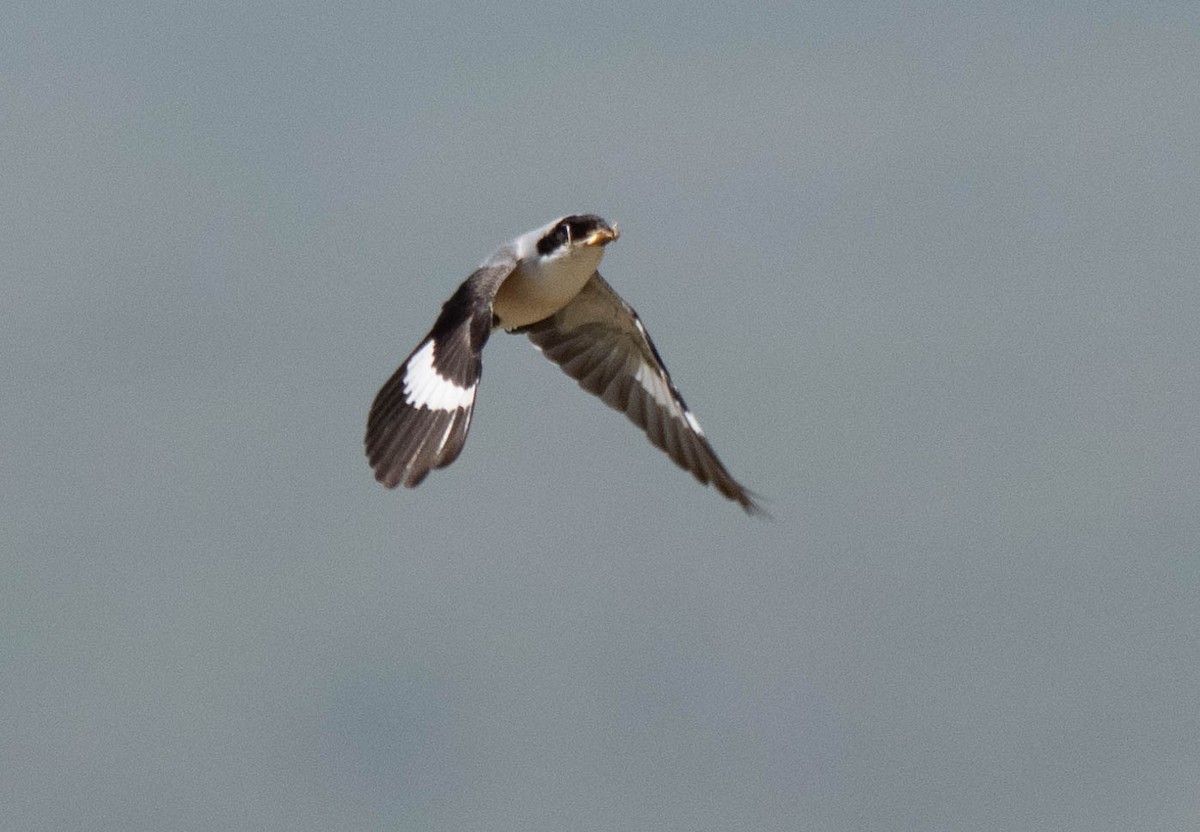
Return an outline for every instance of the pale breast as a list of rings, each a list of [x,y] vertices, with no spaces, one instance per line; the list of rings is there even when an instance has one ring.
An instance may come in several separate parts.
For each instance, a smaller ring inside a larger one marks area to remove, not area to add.
[[[576,250],[571,256],[556,260],[524,262],[501,284],[493,303],[493,310],[503,328],[510,330],[542,320],[556,313],[576,296],[597,268],[603,252],[600,247]]]

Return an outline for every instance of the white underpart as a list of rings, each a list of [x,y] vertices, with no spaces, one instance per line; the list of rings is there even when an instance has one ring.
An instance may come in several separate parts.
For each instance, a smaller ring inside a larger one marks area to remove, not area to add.
[[[499,288],[493,302],[493,311],[502,327],[509,330],[534,323],[556,313],[576,297],[598,267],[603,254],[602,246],[567,245],[550,257],[542,257],[534,253],[525,253],[518,266]],[[522,243],[518,240],[518,252],[522,250]]]
[[[404,379],[404,388],[406,401],[411,407],[447,411],[469,407],[473,404],[475,393],[475,386],[463,387],[439,374],[434,365],[434,343],[431,339],[419,349],[408,362]]]

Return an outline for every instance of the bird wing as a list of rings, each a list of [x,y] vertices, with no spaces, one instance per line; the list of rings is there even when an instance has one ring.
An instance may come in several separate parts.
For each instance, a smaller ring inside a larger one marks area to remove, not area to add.
[[[447,300],[430,332],[378,392],[370,411],[365,438],[366,453],[377,479],[390,489],[402,483],[407,487],[417,486],[432,469],[447,466],[455,460],[464,446],[472,415],[477,387],[481,374],[481,353],[493,326],[492,304],[499,286],[516,269],[517,257],[508,245],[477,270]]]
[[[551,360],[589,392],[622,413],[644,431],[651,442],[703,484],[711,483],[726,497],[739,503],[749,514],[762,511],[750,492],[733,478],[712,449],[699,424],[671,380],[663,361],[635,311],[596,272],[576,297],[555,315],[520,330]]]

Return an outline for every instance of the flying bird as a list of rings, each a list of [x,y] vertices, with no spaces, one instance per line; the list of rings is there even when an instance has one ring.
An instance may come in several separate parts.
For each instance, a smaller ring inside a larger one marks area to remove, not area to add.
[[[581,387],[624,414],[679,465],[751,514],[761,511],[753,495],[732,477],[711,447],[698,422],[681,397],[639,317],[596,271],[606,246],[620,237],[617,228],[594,214],[567,216],[519,236],[499,249],[466,279],[446,302],[431,330],[379,391],[370,410],[365,439],[366,452],[377,479],[387,487],[419,485],[432,469],[446,467],[458,457],[466,440],[481,374],[481,352],[494,329],[524,334]]]

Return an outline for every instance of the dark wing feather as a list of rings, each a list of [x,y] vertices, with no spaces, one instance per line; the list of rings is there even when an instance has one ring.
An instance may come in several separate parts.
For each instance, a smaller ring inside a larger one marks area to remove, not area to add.
[[[721,494],[742,506],[749,513],[762,512],[753,495],[732,477],[717,456],[672,381],[654,345],[634,310],[596,273],[571,303],[551,317],[521,330],[551,360],[589,392],[624,414],[645,432],[650,441],[703,484],[713,484]]]
[[[492,329],[492,303],[499,286],[515,267],[516,259],[507,246],[470,276],[445,303],[433,328],[379,391],[370,410],[365,438],[366,454],[378,480],[390,489],[402,483],[407,487],[417,486],[433,469],[447,466],[458,457],[466,440],[481,372],[481,353]]]

